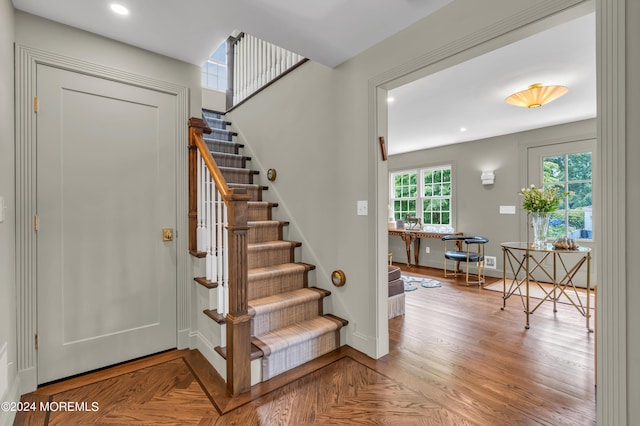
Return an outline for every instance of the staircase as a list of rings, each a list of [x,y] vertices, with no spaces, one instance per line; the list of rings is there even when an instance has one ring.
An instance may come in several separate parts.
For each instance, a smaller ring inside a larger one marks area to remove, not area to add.
[[[298,242],[284,240],[283,235],[288,222],[272,220],[272,210],[279,205],[262,200],[262,194],[266,187],[253,182],[258,172],[246,168],[250,158],[241,154],[243,146],[233,141],[235,134],[227,129],[230,124],[221,115],[211,111],[203,110],[203,118],[212,130],[204,139],[230,188],[244,188],[251,197],[248,206],[248,229],[247,242],[249,314],[251,318],[252,351],[251,359],[261,359],[261,381],[266,380],[340,347],[340,330],[348,321],[323,312],[323,300],[331,294],[328,290],[308,286],[309,272],[315,269],[314,265],[295,261],[295,249],[302,245]],[[214,311],[205,309],[206,316],[219,323],[224,323],[224,319]],[[220,346],[215,349],[221,356],[226,357],[226,348]],[[203,285],[212,285],[199,277],[195,280]]]

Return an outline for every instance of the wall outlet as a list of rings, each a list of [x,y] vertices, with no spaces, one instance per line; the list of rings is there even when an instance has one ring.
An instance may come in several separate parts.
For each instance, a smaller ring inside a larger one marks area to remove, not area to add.
[[[488,269],[496,269],[496,257],[494,256],[486,256],[484,257],[485,261],[485,268]]]
[[[428,255],[430,252],[430,247],[428,246],[426,246],[425,251]]]

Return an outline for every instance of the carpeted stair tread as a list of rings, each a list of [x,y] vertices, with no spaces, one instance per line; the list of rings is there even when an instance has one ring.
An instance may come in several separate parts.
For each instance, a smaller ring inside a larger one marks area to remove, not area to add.
[[[249,301],[249,314],[252,316],[263,314],[288,307],[305,303],[310,301],[319,300],[332,294],[326,290],[314,287],[304,288]]]
[[[207,144],[212,143],[221,143],[223,144],[236,146],[240,148],[244,148],[244,144],[243,144],[222,138],[218,137],[220,136],[212,134],[214,133],[206,134],[207,133],[203,134],[203,139]],[[217,129],[218,132],[228,132],[223,130]]]
[[[253,184],[253,177],[259,173],[258,171],[242,168],[222,167],[218,167],[228,184],[229,183]]]
[[[252,337],[252,343],[263,351],[264,356],[269,356],[276,352],[282,351],[294,345],[338,330],[344,326],[344,322],[332,315],[324,315],[308,320],[258,336]]]
[[[267,279],[271,277],[275,277],[285,275],[288,273],[303,273],[310,270],[315,269],[314,265],[303,263],[285,263],[271,266],[249,269],[248,273],[249,277],[249,281],[254,280]]]
[[[272,220],[272,209],[278,206],[278,204],[265,201],[248,201],[248,221]]]
[[[251,160],[251,158],[243,155],[217,152],[213,152],[212,155],[218,166],[221,167],[246,168],[246,162]]]
[[[242,184],[228,183],[229,188],[238,188],[245,189],[247,194],[251,196],[251,201],[262,201],[262,191],[267,190],[268,187],[255,184]]]
[[[224,113],[219,112],[212,110],[204,108],[202,110],[202,114],[203,118],[205,121],[209,119],[221,121],[225,123],[225,124],[230,126],[231,122],[224,120]]]
[[[316,268],[314,265],[303,263],[281,263],[273,265],[254,268],[248,270],[248,296],[249,300],[261,298],[285,292],[308,287],[308,272]]]
[[[283,236],[283,227],[289,224],[287,223],[289,222],[272,220],[265,221],[248,221],[248,234],[247,239],[249,243],[254,243],[278,240],[282,240]]]
[[[218,139],[208,138],[205,137],[204,140],[207,146],[211,152],[218,152],[234,154],[239,154],[239,150],[245,146],[235,142]]]
[[[252,243],[247,243],[247,258],[248,268],[253,268],[293,262],[295,254],[294,249],[301,246],[302,243],[290,241],[276,240],[278,241],[272,241]]]

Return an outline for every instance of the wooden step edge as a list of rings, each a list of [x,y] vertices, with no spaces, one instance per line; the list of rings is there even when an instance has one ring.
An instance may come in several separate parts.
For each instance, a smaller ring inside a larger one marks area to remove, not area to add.
[[[341,324],[341,327],[347,326],[349,324],[348,320],[341,318],[332,314],[324,314],[323,316],[334,321],[339,324]]]
[[[219,170],[222,172],[229,172],[242,173],[246,175],[251,175],[256,174],[252,172],[254,171],[245,168],[239,167],[222,166],[218,166]],[[233,182],[228,182],[231,183]]]
[[[316,265],[310,264],[303,262],[295,262],[297,263],[304,266],[307,270],[308,271],[314,270],[316,269]]]
[[[204,277],[197,277],[193,279],[195,280],[194,281],[208,289],[211,289],[219,287],[217,282],[213,282],[209,280]]]
[[[246,187],[253,188],[259,188],[263,190],[267,190],[270,188],[267,186],[261,186],[257,184],[252,184],[232,183],[228,183],[228,186],[232,188],[237,187],[248,188]]]
[[[283,240],[273,240],[271,241],[267,241],[256,243],[248,243],[248,247],[250,248],[254,247],[265,246],[268,244],[273,243],[282,243],[283,248],[285,245],[284,243],[287,243],[287,245],[295,248],[296,247],[301,247],[302,243],[297,241]]]
[[[189,252],[191,256],[199,258],[205,258],[207,254],[206,252],[194,250],[190,250]]]
[[[249,205],[253,204],[255,205],[259,204],[262,205],[266,205],[271,208],[272,207],[278,207],[278,203],[271,202],[267,201],[248,201]]]
[[[251,351],[250,360],[252,361],[263,357],[263,354],[262,350],[253,344],[251,344]],[[222,358],[226,360],[227,356],[227,348],[218,346],[213,349],[218,353],[218,354],[222,356]]]
[[[276,220],[270,219],[272,220],[261,220],[247,221],[247,225],[250,226],[269,222],[271,226],[287,226],[291,225],[289,221],[282,221]]]
[[[312,290],[316,292],[320,295],[320,300],[331,295],[331,291],[317,287],[313,286],[309,287],[306,287],[310,290]]]
[[[217,310],[203,310],[203,313],[213,320],[217,323],[222,325],[226,323],[226,318],[218,313]]]

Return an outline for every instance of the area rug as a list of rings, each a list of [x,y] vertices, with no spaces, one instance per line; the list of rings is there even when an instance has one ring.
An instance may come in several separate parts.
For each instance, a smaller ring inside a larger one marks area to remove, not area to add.
[[[400,277],[404,283],[405,288],[405,292],[408,291],[412,291],[417,289],[417,286],[421,286],[425,288],[432,288],[441,287],[441,282],[437,280],[429,278],[423,277],[418,277],[404,276],[404,275]]]

